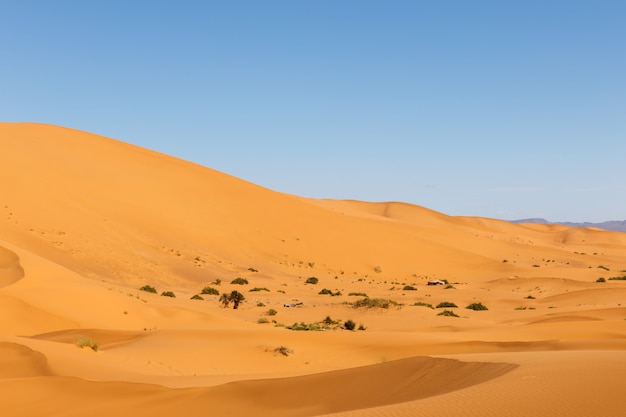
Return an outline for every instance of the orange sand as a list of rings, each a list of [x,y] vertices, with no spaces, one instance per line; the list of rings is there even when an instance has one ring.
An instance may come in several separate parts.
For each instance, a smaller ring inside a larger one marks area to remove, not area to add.
[[[4,415],[19,416],[173,416],[452,416],[623,416],[626,400],[619,390],[626,374],[626,281],[595,282],[598,277],[626,276],[626,234],[554,225],[515,225],[492,219],[448,216],[410,204],[308,199],[274,192],[211,169],[89,133],[49,125],[0,123],[2,193],[0,197],[0,394]],[[247,298],[238,310],[222,308],[216,295],[202,295],[204,300],[189,299],[208,285],[223,293],[238,290]],[[356,308],[349,304],[364,297],[391,299],[399,304],[388,308]],[[457,317],[438,316],[444,309],[414,305],[446,301],[455,303]],[[325,331],[294,331],[285,327],[301,322],[314,324]],[[366,326],[366,331],[347,331],[341,326],[347,319]],[[432,279],[447,279],[454,288],[426,285]],[[76,344],[86,337],[97,343],[97,351]],[[463,307],[480,301],[488,311],[473,311]],[[139,290],[144,284],[157,288],[157,295]],[[235,277],[247,278],[249,285],[230,284]],[[323,287],[340,296],[318,295]],[[305,284],[308,277],[318,277],[319,284]],[[175,298],[158,295],[165,290],[175,292]],[[338,324],[321,323],[328,316]],[[303,303],[301,307],[284,307],[290,303]]]

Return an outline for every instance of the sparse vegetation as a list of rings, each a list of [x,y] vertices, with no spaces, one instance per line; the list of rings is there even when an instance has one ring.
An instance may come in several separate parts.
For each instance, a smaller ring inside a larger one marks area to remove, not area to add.
[[[417,302],[412,305],[417,306],[421,306],[426,307],[431,309],[435,308],[431,304],[423,302]]]
[[[193,296],[189,299],[196,300],[204,300],[204,298],[197,294]]]
[[[269,320],[267,318],[263,317],[262,317],[257,320],[258,325],[259,324],[265,324],[269,323]]]
[[[238,285],[246,285],[248,284],[248,280],[244,278],[238,277],[231,281],[231,284]]]
[[[489,309],[486,306],[479,302],[480,303],[472,303],[465,307],[467,309],[469,309],[477,311],[484,311]]]
[[[626,275],[624,276],[617,276],[608,278],[608,280],[626,280]]]
[[[222,281],[221,282],[221,278],[220,280],[219,278],[215,280],[211,283],[214,285],[220,285]]]
[[[597,279],[596,282],[606,282],[606,279],[603,277],[601,277]]]
[[[537,308],[533,307],[523,306],[518,306],[520,307],[517,307],[513,310],[534,310]]]
[[[444,289],[456,289],[456,287],[452,286],[454,285],[448,284],[447,284]]]
[[[145,285],[138,289],[145,292],[154,293],[156,294],[157,292],[156,288],[153,287],[149,285]]]
[[[258,270],[254,268],[250,267],[249,269],[248,267],[248,271],[253,272],[258,272]]]
[[[532,295],[529,295],[524,298],[526,299],[535,299],[537,298]]]
[[[399,304],[393,300],[380,298],[364,298],[354,302],[353,305],[356,308],[364,307],[369,308],[382,308],[387,309],[393,306],[398,306]]]
[[[601,266],[600,264],[597,268],[603,269],[607,271],[611,270],[607,267],[602,265]]]
[[[347,295],[350,296],[357,296],[366,297],[367,299],[368,295],[365,293],[359,292],[351,292]]]
[[[173,298],[176,298],[176,296],[174,292],[170,291],[163,291],[161,294],[161,296],[169,297]]]
[[[403,287],[403,290],[406,291],[414,291],[418,290],[414,287],[410,285],[407,285]]]
[[[359,324],[358,330],[361,331],[365,331],[367,329],[363,324]]]
[[[208,286],[202,289],[201,294],[212,295],[219,295],[219,291],[218,290]]]
[[[441,302],[435,307],[438,308],[456,308],[458,307],[455,303],[444,301],[446,302]]]
[[[279,354],[286,357],[294,353],[295,352],[291,349],[287,347],[283,346],[280,346],[274,349],[274,353]]]
[[[249,290],[251,292],[265,291],[269,292],[270,290],[264,287],[256,287]]]
[[[90,348],[94,351],[98,351],[99,347],[98,343],[96,341],[89,337],[79,337],[79,338],[75,340],[75,344],[81,348],[86,347]]]
[[[380,266],[376,266],[374,269],[374,270],[376,273],[380,273],[382,272],[382,268]]]
[[[311,284],[315,285],[318,284],[319,281],[318,278],[314,277],[310,277],[304,282],[307,284]]]
[[[277,313],[278,312],[274,309],[269,309],[266,314],[269,316],[275,316]]]
[[[445,310],[436,315],[441,316],[445,316],[456,317],[460,317],[453,311],[449,310]]]
[[[339,291],[333,292],[330,290],[325,288],[318,292],[318,294],[323,295],[340,296],[343,294]]]

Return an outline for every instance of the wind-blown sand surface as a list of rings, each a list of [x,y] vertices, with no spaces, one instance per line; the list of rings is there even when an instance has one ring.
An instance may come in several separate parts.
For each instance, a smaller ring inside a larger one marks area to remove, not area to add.
[[[516,225],[492,219],[449,216],[410,204],[308,199],[275,192],[210,169],[90,133],[47,125],[0,123],[2,193],[0,197],[0,395],[3,415],[24,416],[132,415],[136,416],[209,415],[250,416],[623,416],[626,399],[620,392],[626,376],[626,281],[608,278],[626,276],[626,234],[554,225]],[[217,295],[200,293],[207,286],[222,294],[237,290],[246,297],[239,309],[223,308]],[[392,300],[388,308],[353,306],[363,298]],[[432,279],[447,280],[451,287],[426,285]],[[488,310],[476,311],[464,307],[481,302]],[[348,319],[366,330],[345,330]],[[246,278],[248,285],[231,284],[236,277]],[[156,294],[138,290],[146,285],[156,288]],[[454,303],[457,307],[435,308],[441,302]],[[314,330],[293,331],[294,323]],[[460,317],[438,315],[447,309]],[[176,297],[160,296],[170,290]]]

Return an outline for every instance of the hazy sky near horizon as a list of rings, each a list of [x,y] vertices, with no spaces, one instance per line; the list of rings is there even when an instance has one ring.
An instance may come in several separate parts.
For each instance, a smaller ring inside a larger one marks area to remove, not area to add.
[[[85,130],[186,159],[277,191],[310,197],[408,202],[453,215],[471,215],[507,219],[542,217],[555,221],[597,221],[626,219],[626,1],[536,1],[375,1],[361,0],[273,1],[60,1],[0,0],[0,121],[47,123]]]

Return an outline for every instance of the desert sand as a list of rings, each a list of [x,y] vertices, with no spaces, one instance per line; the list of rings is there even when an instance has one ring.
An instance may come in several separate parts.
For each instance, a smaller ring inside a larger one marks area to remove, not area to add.
[[[0,123],[2,193],[0,199],[0,393],[3,416],[329,416],[624,416],[626,399],[620,391],[626,379],[626,280],[608,279],[626,276],[626,233],[554,225],[514,224],[486,218],[448,216],[425,208],[398,202],[379,203],[310,199],[276,192],[214,170],[105,137],[61,127],[28,123]],[[236,290],[246,298],[237,309],[223,307],[219,298]],[[446,280],[448,285],[427,286],[430,280]],[[479,303],[488,310],[473,310],[465,307]],[[349,320],[357,326],[352,331],[344,327]],[[236,278],[244,278],[248,284],[232,284]],[[148,285],[157,293],[139,290]],[[457,306],[436,308],[442,302]]]

